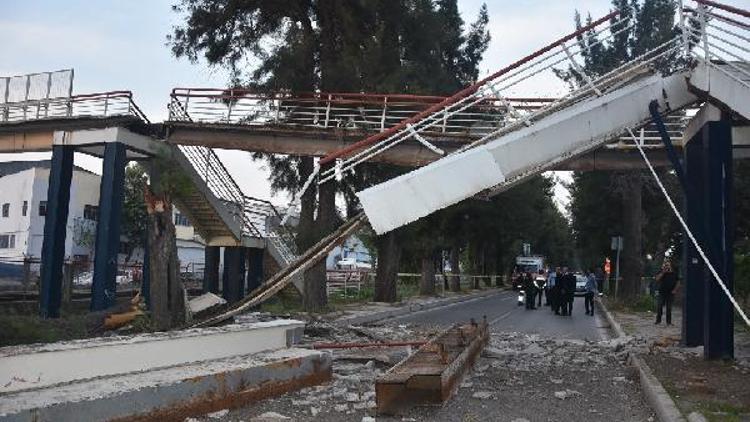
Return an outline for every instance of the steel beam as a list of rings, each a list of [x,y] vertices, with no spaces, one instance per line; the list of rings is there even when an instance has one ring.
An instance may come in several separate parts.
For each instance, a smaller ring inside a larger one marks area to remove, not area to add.
[[[100,184],[100,190],[93,276],[91,310],[96,311],[107,309],[115,304],[116,282],[120,236],[122,208],[124,189],[124,180],[126,160],[126,146],[121,143],[108,143],[105,147],[105,151],[103,163],[103,172]]]
[[[53,150],[49,176],[49,181],[47,197],[47,210],[44,227],[44,237],[42,249],[40,315],[43,318],[58,318],[60,314],[63,268],[65,256],[65,246],[74,153],[74,148],[69,146],[54,146]]]
[[[683,233],[683,274],[684,284],[682,289],[683,299],[682,326],[682,343],[688,347],[693,347],[703,345],[704,339],[704,286],[706,282],[705,265],[691,241],[687,241],[687,235]],[[686,179],[688,189],[684,189],[685,199],[684,213],[688,225],[691,229],[699,244],[705,245],[705,226],[704,211],[703,160],[703,140],[700,131],[685,145],[684,156]]]
[[[230,304],[240,301],[244,296],[245,266],[245,248],[239,247],[225,247],[223,264],[224,268],[223,275],[223,297]]]
[[[220,247],[216,246],[206,246],[204,249],[204,270],[203,289],[203,293],[212,293],[216,294],[219,293],[219,273],[220,251]]]
[[[264,249],[258,248],[247,248],[249,264],[247,274],[247,291],[250,292],[261,286],[263,279],[263,272],[264,268],[263,264],[264,254]]]
[[[731,122],[727,119],[716,122],[709,122],[703,130],[704,165],[705,213],[707,228],[706,244],[709,258],[730,292],[733,292],[733,243],[734,238],[732,200],[732,151]],[[734,312],[731,303],[714,278],[709,274],[705,283],[704,304],[705,308],[704,333],[704,359],[732,359],[734,355]]]

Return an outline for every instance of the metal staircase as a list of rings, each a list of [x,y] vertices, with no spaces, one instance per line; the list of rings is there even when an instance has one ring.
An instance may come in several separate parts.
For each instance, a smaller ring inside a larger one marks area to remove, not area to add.
[[[191,179],[193,183],[188,193],[175,199],[180,210],[186,213],[198,232],[206,241],[208,245],[225,246],[233,246],[264,247],[281,268],[285,268],[296,259],[296,250],[293,232],[286,227],[280,224],[282,217],[270,202],[247,196],[243,193],[222,162],[211,148],[200,146],[179,145],[171,147],[175,161]],[[184,119],[190,119],[177,102],[170,103],[170,114],[182,113]],[[293,283],[302,292],[302,278],[298,277]]]

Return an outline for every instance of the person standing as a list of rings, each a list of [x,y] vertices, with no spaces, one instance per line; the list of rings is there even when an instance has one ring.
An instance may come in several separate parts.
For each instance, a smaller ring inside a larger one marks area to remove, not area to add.
[[[665,261],[663,265],[662,270],[656,277],[659,295],[658,299],[656,320],[655,324],[660,325],[664,307],[666,307],[666,325],[672,325],[671,318],[671,310],[674,297],[674,292],[677,286],[678,282],[677,276],[672,269],[670,261]]]
[[[535,309],[534,303],[535,301],[535,290],[534,279],[531,274],[532,273],[528,272],[523,275],[523,287],[525,295],[526,309]]]
[[[563,311],[562,314],[565,316],[572,316],[572,312],[574,301],[575,293],[576,279],[575,274],[568,270],[563,276],[562,280],[562,287],[564,291],[561,298]]]
[[[589,271],[587,278],[586,284],[585,299],[585,310],[587,315],[594,316],[594,296],[598,293],[597,278],[594,272]]]
[[[597,266],[594,272],[595,278],[597,285],[597,293],[603,291],[603,286],[605,277],[605,273],[602,269],[601,266]]]
[[[559,267],[558,267],[548,273],[547,282],[545,286],[545,299],[546,301],[545,306],[550,306],[553,313],[555,309],[554,304],[554,296],[555,287],[557,279],[557,275],[559,272]]]
[[[538,299],[537,300],[537,307],[542,308],[542,297],[544,293],[546,286],[546,278],[543,269],[540,269],[538,275],[536,276],[535,283],[536,290]]]

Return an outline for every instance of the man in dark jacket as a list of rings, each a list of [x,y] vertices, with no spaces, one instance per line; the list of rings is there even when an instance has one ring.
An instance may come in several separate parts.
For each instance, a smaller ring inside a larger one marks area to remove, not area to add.
[[[670,262],[666,261],[663,265],[662,270],[656,277],[659,295],[658,300],[656,321],[655,324],[660,324],[662,318],[663,308],[666,307],[666,324],[671,326],[671,310],[674,297],[674,292],[678,283],[677,276],[672,270]]]
[[[566,270],[562,278],[561,283],[563,291],[561,294],[562,315],[567,316],[571,316],[572,314],[573,305],[575,294],[576,282],[576,278],[574,274],[570,271]]]
[[[526,309],[535,309],[535,304],[536,289],[533,276],[529,271],[523,277],[523,287],[525,295],[526,305]]]

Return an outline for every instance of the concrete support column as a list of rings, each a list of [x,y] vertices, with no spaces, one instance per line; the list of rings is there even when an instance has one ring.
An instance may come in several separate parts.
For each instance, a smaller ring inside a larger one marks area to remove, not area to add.
[[[206,246],[204,250],[204,268],[203,291],[204,294],[210,292],[215,294],[219,294],[219,275],[220,253],[220,247],[214,246]]]
[[[733,292],[733,245],[734,241],[732,191],[732,149],[731,120],[722,120],[707,123],[702,130],[704,151],[704,161],[705,217],[707,229],[706,240],[707,255],[730,291]],[[704,326],[704,359],[732,359],[734,355],[734,311],[731,303],[715,279],[706,270],[707,275],[704,298],[705,315]]]
[[[103,161],[103,172],[100,185],[99,207],[95,248],[94,270],[92,288],[91,311],[97,311],[107,309],[115,304],[116,296],[116,282],[118,257],[120,242],[120,232],[124,186],[125,165],[127,160],[125,144],[120,143],[106,143]]]
[[[225,247],[224,252],[223,291],[223,297],[229,303],[234,303],[240,300],[244,297],[245,265],[245,248],[239,247]]]
[[[683,233],[683,281],[682,344],[688,347],[693,347],[703,345],[704,327],[704,305],[705,265],[689,238]],[[685,147],[685,170],[688,188],[685,194],[686,199],[684,213],[689,227],[700,244],[706,245],[703,234],[705,233],[704,204],[705,198],[703,182],[703,148],[704,148],[702,136],[700,133],[691,139]]]
[[[263,264],[264,254],[264,249],[258,248],[248,248],[248,258],[249,264],[247,274],[247,289],[248,293],[253,291],[261,285],[263,281],[263,276],[264,268]]]
[[[60,314],[60,308],[62,289],[63,268],[65,255],[65,243],[73,165],[74,148],[70,146],[54,145],[53,150],[49,178],[49,183],[47,197],[47,210],[45,219],[42,251],[40,309],[40,317],[45,318],[58,318]]]

